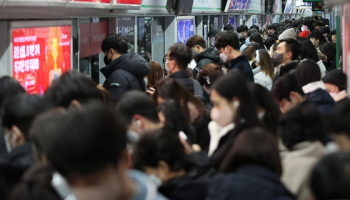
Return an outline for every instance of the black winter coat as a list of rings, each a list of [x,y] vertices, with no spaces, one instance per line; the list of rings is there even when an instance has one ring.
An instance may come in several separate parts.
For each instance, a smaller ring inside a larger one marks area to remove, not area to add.
[[[278,176],[270,170],[260,166],[256,165],[242,165],[233,173],[227,174],[217,178],[210,182],[209,188],[208,188],[206,200],[272,200],[294,200],[295,198],[285,187]]]
[[[248,78],[250,81],[254,82],[254,78],[252,69],[249,63],[248,58],[246,55],[241,55],[236,58],[231,60],[228,64],[228,70],[229,72],[234,69],[237,69],[244,73]]]
[[[198,72],[202,70],[204,66],[211,63],[220,65],[220,59],[219,52],[213,47],[209,47],[209,48],[199,54],[195,57],[195,62],[196,60],[197,64],[196,68],[192,70],[193,72],[193,76],[196,77],[198,73]]]
[[[106,80],[103,85],[110,93],[112,98],[112,102],[116,103],[126,92],[132,90],[136,90],[145,91],[146,89],[144,78],[149,72],[149,67],[146,60],[138,54],[132,53],[128,53],[123,55],[117,59],[113,61],[108,65],[100,70],[106,78]]]
[[[0,199],[4,199],[9,193],[20,181],[24,172],[31,167],[34,163],[32,152],[32,143],[26,143],[13,149],[10,153],[4,154],[0,157]]]

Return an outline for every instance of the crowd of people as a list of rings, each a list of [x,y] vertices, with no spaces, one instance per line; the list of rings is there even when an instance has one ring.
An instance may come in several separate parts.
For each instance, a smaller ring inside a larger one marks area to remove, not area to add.
[[[109,35],[101,45],[106,66],[99,71],[107,78],[103,85],[99,85],[81,73],[74,71],[66,72],[56,79],[42,96],[27,94],[18,81],[8,76],[0,77],[0,199],[15,200],[206,200],[265,200],[350,199],[350,103],[347,92],[347,75],[342,71],[341,61],[336,62],[335,47],[335,31],[330,31],[327,20],[316,17],[287,21],[262,27],[241,25],[236,28],[226,24],[223,31],[211,30],[208,34],[208,40],[198,35],[191,36],[186,43],[177,43],[170,47],[163,60],[164,68],[157,62],[148,62],[140,55],[129,52],[129,45],[124,36],[116,34]]]

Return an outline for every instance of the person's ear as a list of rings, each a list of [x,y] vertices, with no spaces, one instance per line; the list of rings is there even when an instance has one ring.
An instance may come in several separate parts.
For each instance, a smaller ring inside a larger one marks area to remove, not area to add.
[[[167,178],[166,179],[167,175],[171,172],[169,165],[164,161],[162,160],[158,162],[157,167],[158,172],[159,176],[158,177],[162,180],[163,184],[165,182]]]
[[[133,121],[134,121],[136,125],[139,130],[144,128],[144,120],[142,116],[140,115],[134,115],[133,117]]]
[[[201,49],[199,45],[197,45],[195,46],[196,52],[200,52]]]
[[[21,140],[24,140],[25,142],[25,138],[23,133],[22,132],[17,126],[14,125],[11,127],[12,133],[13,134],[16,136],[15,142],[16,140],[16,143],[20,143]]]
[[[71,111],[78,110],[76,109],[81,109],[81,105],[79,101],[75,100],[72,100],[70,103],[68,110]]]

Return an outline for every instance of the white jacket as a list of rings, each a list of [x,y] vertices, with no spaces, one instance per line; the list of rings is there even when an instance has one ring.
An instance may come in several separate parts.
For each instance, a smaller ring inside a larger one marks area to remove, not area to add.
[[[260,72],[255,75],[254,76],[254,83],[258,84],[265,87],[266,88],[270,91],[272,87],[273,83],[273,80],[267,75],[265,73],[261,71],[262,72]]]
[[[326,153],[324,146],[319,141],[313,142],[305,141],[307,142],[302,142],[294,146],[292,151],[288,151],[284,156],[282,160],[283,172],[281,179],[287,188],[296,196],[298,200],[310,199],[311,192],[308,183],[309,183],[310,175],[311,171],[315,165]]]
[[[321,74],[321,79],[323,79],[325,77],[326,73],[326,68],[322,61],[323,60],[319,60],[317,63],[318,67],[319,66]],[[306,61],[308,59],[304,59],[300,62]]]
[[[233,130],[234,126],[234,123],[230,123],[230,124],[224,127],[222,127],[215,122],[216,121],[211,121],[208,126],[209,131],[210,135],[210,142],[208,156],[210,157],[214,153],[218,146],[221,138],[225,136],[229,131]]]

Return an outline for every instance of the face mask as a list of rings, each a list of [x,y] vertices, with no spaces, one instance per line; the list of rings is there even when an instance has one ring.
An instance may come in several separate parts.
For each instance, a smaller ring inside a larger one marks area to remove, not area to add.
[[[193,58],[197,58],[195,57],[199,54],[194,50],[193,49],[192,54]]]
[[[280,65],[283,60],[284,56],[284,54],[279,54],[276,52],[274,52],[271,58],[272,62],[273,62],[274,66],[276,66]]]
[[[4,137],[6,148],[8,153],[10,153],[12,149],[11,148],[9,140],[9,134],[5,134]]]
[[[171,70],[167,67],[168,63],[166,63],[165,66],[166,72],[167,70],[167,72],[168,77],[171,73]]]
[[[232,122],[233,122],[233,112],[232,108],[228,105],[225,107],[221,109],[223,110],[220,110],[214,107],[211,112],[211,119],[221,126],[221,127],[225,127],[226,126]]]
[[[329,93],[332,98],[335,99],[336,98],[338,94],[336,93]]]
[[[158,187],[161,185],[161,181],[155,174],[152,174],[148,175],[148,176],[154,184]]]
[[[110,64],[111,63],[111,59],[108,59],[107,55],[105,55],[104,60],[104,62],[106,66]]]
[[[243,36],[239,33],[237,33],[239,39],[240,38]]]
[[[274,33],[272,31],[268,31],[268,34],[271,35]]]
[[[228,57],[225,53],[225,52],[221,53],[220,52],[220,56],[219,54],[221,60],[225,63],[227,62],[227,57]],[[227,49],[225,47],[224,51]]]
[[[148,82],[148,78],[144,78],[145,86],[147,87]]]

